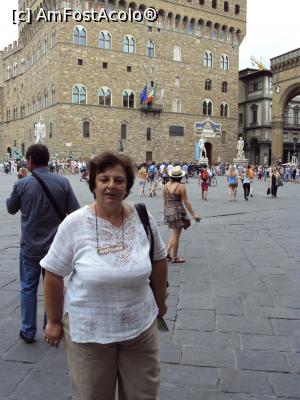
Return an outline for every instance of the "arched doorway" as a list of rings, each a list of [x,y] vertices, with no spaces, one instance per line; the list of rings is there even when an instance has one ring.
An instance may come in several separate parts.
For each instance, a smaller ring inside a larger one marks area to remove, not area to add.
[[[6,157],[7,159],[11,159],[12,157],[12,152],[11,147],[7,147],[6,153]]]
[[[260,152],[259,144],[257,138],[252,138],[250,142],[250,149],[248,146],[248,151],[250,162],[251,164],[258,165],[260,164],[259,158]]]
[[[213,163],[212,162],[212,144],[210,142],[206,142],[205,145],[206,150],[207,154],[207,157],[209,161],[209,164]]]
[[[291,155],[294,151],[294,137],[296,142],[298,136],[298,140],[295,146],[295,154],[298,149],[298,142],[300,142],[299,132],[294,130],[295,126],[288,126],[289,116],[286,121],[285,113],[288,108],[289,110],[289,104],[294,102],[296,98],[300,96],[300,70],[299,55],[300,49],[295,50],[271,59],[271,69],[273,76],[272,116],[272,164],[277,164],[285,159],[285,161],[290,161]]]
[[[293,97],[286,106],[284,111],[283,134],[283,163],[296,162],[296,160],[299,160],[300,138],[300,95]]]

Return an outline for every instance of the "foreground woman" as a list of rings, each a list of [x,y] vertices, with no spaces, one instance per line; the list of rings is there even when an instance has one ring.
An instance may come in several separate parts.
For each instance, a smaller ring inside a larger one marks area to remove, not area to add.
[[[40,263],[46,269],[45,286],[45,299],[48,322],[45,332],[45,340],[51,345],[57,346],[63,333],[65,340],[73,396],[72,400],[114,400],[117,380],[119,400],[143,399],[156,400],[158,396],[160,373],[156,320],[157,315],[163,316],[167,309],[165,302],[167,281],[166,251],[155,222],[149,214],[150,222],[154,237],[154,259],[152,267],[149,255],[149,242],[144,229],[133,204],[124,201],[133,185],[134,179],[134,170],[131,162],[127,157],[105,152],[96,157],[90,162],[89,173],[89,187],[96,201],[73,213],[64,220],[46,257]],[[63,291],[63,277],[71,275],[64,295]]]

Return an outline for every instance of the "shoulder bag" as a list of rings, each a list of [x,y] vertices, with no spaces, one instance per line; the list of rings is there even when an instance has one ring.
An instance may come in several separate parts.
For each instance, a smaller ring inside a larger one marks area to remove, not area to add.
[[[43,180],[38,174],[33,171],[31,171],[32,176],[37,180],[44,191],[48,199],[59,217],[60,221],[63,221],[66,215],[65,216],[59,207],[55,199],[51,193],[47,186]]]

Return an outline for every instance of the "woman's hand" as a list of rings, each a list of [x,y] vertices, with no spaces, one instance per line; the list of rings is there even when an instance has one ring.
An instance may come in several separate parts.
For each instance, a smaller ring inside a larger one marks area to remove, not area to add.
[[[158,313],[159,316],[162,317],[167,313],[168,308],[166,303],[164,302],[163,304],[157,305],[159,310]]]
[[[62,323],[60,322],[54,322],[48,321],[45,329],[44,338],[47,343],[51,346],[53,346],[58,347],[60,340],[61,339],[63,330],[62,329]]]
[[[194,214],[193,217],[196,222],[200,222],[201,221],[201,217],[197,214]]]

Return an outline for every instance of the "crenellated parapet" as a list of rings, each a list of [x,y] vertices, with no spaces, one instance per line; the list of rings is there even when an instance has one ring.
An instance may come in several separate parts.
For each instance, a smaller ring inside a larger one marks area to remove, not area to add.
[[[10,44],[3,49],[3,57],[6,58],[8,56],[13,54],[17,52],[24,47],[23,46],[19,41],[12,41],[14,42]]]
[[[296,67],[296,66],[300,65],[300,48],[294,50],[273,58],[270,60],[271,70],[273,72],[277,72]]]
[[[216,8],[213,7],[213,1],[207,0],[202,4],[201,0],[178,0],[173,2],[169,1],[157,0],[136,2],[132,1],[120,0],[46,0],[31,2],[30,11],[32,18],[32,23],[19,23],[19,37],[26,44],[46,22],[41,21],[37,22],[37,17],[42,7],[45,12],[59,10],[65,8],[69,8],[75,11],[83,12],[93,10],[99,11],[104,8],[106,11],[117,10],[121,10],[128,11],[128,8],[142,12],[151,7],[155,8],[158,14],[157,21],[153,24],[160,28],[184,32],[201,37],[229,42],[235,45],[239,45],[242,41],[245,35],[245,19],[246,11],[244,0],[218,2]],[[29,3],[21,0],[21,9],[26,9]],[[224,17],[228,19],[228,23],[224,22]],[[233,21],[235,24],[231,25]]]

